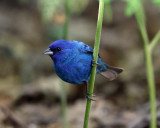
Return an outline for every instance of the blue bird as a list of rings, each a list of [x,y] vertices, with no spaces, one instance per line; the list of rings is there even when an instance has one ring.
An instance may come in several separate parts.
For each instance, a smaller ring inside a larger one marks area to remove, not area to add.
[[[92,65],[96,64],[97,65],[96,73],[99,73],[105,77],[110,80],[117,78],[118,74],[122,72],[124,70],[123,69],[115,67],[110,66],[107,64],[106,64],[98,57],[97,63],[94,63],[96,62],[92,61],[93,53],[93,48],[92,48],[84,43],[79,41],[70,41],[62,40],[58,40],[50,44],[49,48],[43,52],[45,54],[50,56],[53,62],[53,66],[57,75],[64,81],[73,84],[78,84],[76,85],[82,84],[86,84],[87,98],[91,100],[93,100],[87,95],[89,95],[88,90],[88,82],[90,78]]]

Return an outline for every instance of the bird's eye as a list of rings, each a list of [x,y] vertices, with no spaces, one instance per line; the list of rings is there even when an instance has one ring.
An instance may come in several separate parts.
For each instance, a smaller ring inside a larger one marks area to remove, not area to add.
[[[61,47],[60,49],[58,46],[57,51],[61,51]]]

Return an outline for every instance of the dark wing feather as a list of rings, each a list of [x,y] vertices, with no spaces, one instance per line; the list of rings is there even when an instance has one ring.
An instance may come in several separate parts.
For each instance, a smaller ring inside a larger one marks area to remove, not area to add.
[[[100,74],[110,80],[113,80],[117,78],[118,77],[118,73],[119,74],[124,71],[123,70],[122,68],[113,67],[108,65],[105,66],[107,66],[107,70],[103,72],[100,72]]]

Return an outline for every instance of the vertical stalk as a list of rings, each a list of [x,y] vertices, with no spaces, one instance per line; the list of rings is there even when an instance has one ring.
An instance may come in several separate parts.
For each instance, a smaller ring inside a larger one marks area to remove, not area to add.
[[[62,80],[60,84],[61,88],[60,87],[61,91],[61,106],[62,118],[63,128],[68,128],[67,116],[66,111],[67,106],[66,91],[65,84]],[[63,39],[66,40],[67,40],[68,34],[69,19],[70,17],[69,2],[71,0],[65,0],[65,12],[66,20],[64,25],[63,34]]]
[[[147,72],[148,82],[150,93],[150,103],[151,119],[150,128],[156,128],[157,123],[156,116],[157,118],[156,113],[156,95],[155,86],[154,75],[153,68],[152,59],[151,52],[149,52],[149,47],[147,47],[147,49],[145,51],[146,60],[147,66],[146,64],[147,68]]]
[[[61,106],[62,120],[63,128],[68,128],[68,125],[66,111],[67,105],[66,92],[65,85],[63,81],[59,81],[61,82],[60,85],[61,89],[60,87],[61,95],[60,93],[61,101]]]
[[[65,11],[66,15],[65,13],[66,19],[64,26],[63,37],[63,39],[67,40],[68,36],[68,28],[69,24],[70,14],[69,4],[70,0],[65,0]]]
[[[145,28],[145,23],[141,21],[139,16],[140,16],[138,11],[136,14],[136,19],[138,23],[143,40],[144,44],[145,59],[146,63],[147,77],[149,92],[150,105],[150,109],[151,119],[150,128],[156,128],[157,123],[156,116],[156,93],[155,88],[154,73],[152,61],[152,50],[150,50],[149,40],[147,35],[146,26]]]
[[[97,61],[99,48],[100,42],[101,31],[103,18],[104,2],[104,0],[99,0],[99,8],[98,17],[97,26],[95,40],[94,48],[93,59],[96,63]],[[94,85],[96,72],[96,65],[95,65],[92,67],[91,74],[89,89],[89,93],[90,93],[89,97],[92,97],[92,95],[91,95],[93,92]],[[91,100],[86,99],[88,100],[87,101],[85,115],[83,128],[88,128],[89,115],[91,106]]]

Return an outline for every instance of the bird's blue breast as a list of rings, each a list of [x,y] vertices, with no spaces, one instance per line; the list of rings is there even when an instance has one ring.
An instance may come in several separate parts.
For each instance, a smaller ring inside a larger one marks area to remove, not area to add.
[[[57,74],[61,79],[67,82],[74,84],[82,84],[84,83],[89,79],[91,70],[91,63],[92,57],[93,56],[89,55],[81,54],[83,55],[79,55],[69,61],[67,61],[62,63],[58,63],[54,62],[54,67]]]

